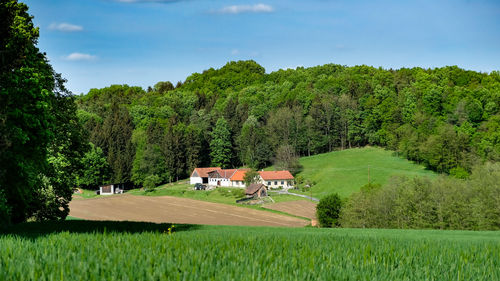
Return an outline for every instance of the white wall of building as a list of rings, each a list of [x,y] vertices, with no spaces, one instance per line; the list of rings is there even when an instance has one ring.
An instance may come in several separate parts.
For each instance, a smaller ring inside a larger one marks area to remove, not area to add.
[[[261,178],[261,183],[267,186],[267,188],[272,189],[282,188],[286,189],[294,187],[293,186],[293,180],[265,180]]]
[[[190,177],[190,184],[195,185],[193,184],[199,183],[203,183],[203,181],[201,177]]]

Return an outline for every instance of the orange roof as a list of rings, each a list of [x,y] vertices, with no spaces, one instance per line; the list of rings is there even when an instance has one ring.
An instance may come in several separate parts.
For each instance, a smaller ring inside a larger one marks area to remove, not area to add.
[[[288,171],[286,170],[282,170],[284,171],[259,171],[259,175],[265,180],[287,180],[294,179],[293,175]]]
[[[230,179],[232,181],[244,181],[244,177],[247,171],[248,170],[237,170]]]
[[[194,173],[195,172],[197,173],[199,177],[208,177],[208,173],[215,170],[222,169],[219,167],[208,167],[204,168],[195,168],[192,174],[191,173],[191,177]]]
[[[213,171],[210,171],[210,173],[213,172],[217,172],[221,178],[225,178],[227,179],[231,178],[231,176],[238,170],[236,169],[220,169],[220,168]]]

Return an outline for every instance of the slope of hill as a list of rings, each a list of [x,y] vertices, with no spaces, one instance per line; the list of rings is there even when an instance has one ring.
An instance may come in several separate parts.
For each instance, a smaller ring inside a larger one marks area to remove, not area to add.
[[[398,175],[415,176],[423,176],[436,177],[434,172],[427,170],[423,166],[415,164],[405,159],[395,156],[394,152],[375,147],[365,147],[344,150],[300,158],[300,162],[304,168],[298,175],[314,183],[312,189],[313,197],[321,198],[330,193],[336,192],[342,197],[346,197],[360,189],[360,187],[368,183],[368,176],[371,183],[385,184],[392,176]]]

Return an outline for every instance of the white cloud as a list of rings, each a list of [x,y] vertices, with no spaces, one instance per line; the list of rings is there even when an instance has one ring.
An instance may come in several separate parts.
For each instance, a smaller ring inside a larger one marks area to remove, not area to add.
[[[65,60],[72,61],[88,61],[95,60],[97,57],[93,55],[81,53],[75,52],[76,53],[72,53],[67,56],[64,57]]]
[[[66,23],[53,23],[49,25],[49,29],[54,30],[56,30],[66,32],[76,32],[84,30],[82,26]]]
[[[215,11],[217,13],[226,14],[230,14],[251,13],[269,13],[274,11],[273,7],[269,5],[263,4],[259,3],[261,4],[249,5],[235,5],[223,7],[222,9]]]
[[[233,49],[231,52],[232,55],[238,55],[240,53],[238,49]]]

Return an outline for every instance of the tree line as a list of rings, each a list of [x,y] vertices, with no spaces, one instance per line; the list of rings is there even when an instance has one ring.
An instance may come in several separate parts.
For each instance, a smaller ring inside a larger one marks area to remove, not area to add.
[[[227,62],[221,69],[212,69],[193,74],[175,86],[169,82],[161,82],[147,89],[118,85],[93,90],[77,98],[78,116],[89,137],[89,142],[101,149],[110,171],[107,177],[95,181],[94,185],[107,180],[113,182],[127,182],[140,186],[148,176],[157,175],[162,182],[174,181],[188,176],[195,166],[247,167],[259,169],[276,162],[277,158],[290,158],[367,145],[378,145],[396,151],[406,158],[423,164],[430,169],[460,178],[467,178],[475,165],[487,161],[498,161],[500,157],[500,73],[495,71],[488,74],[465,70],[455,66],[430,69],[416,68],[386,69],[363,66],[350,67],[332,64],[308,68],[281,70],[266,75],[264,68],[253,61]]]

